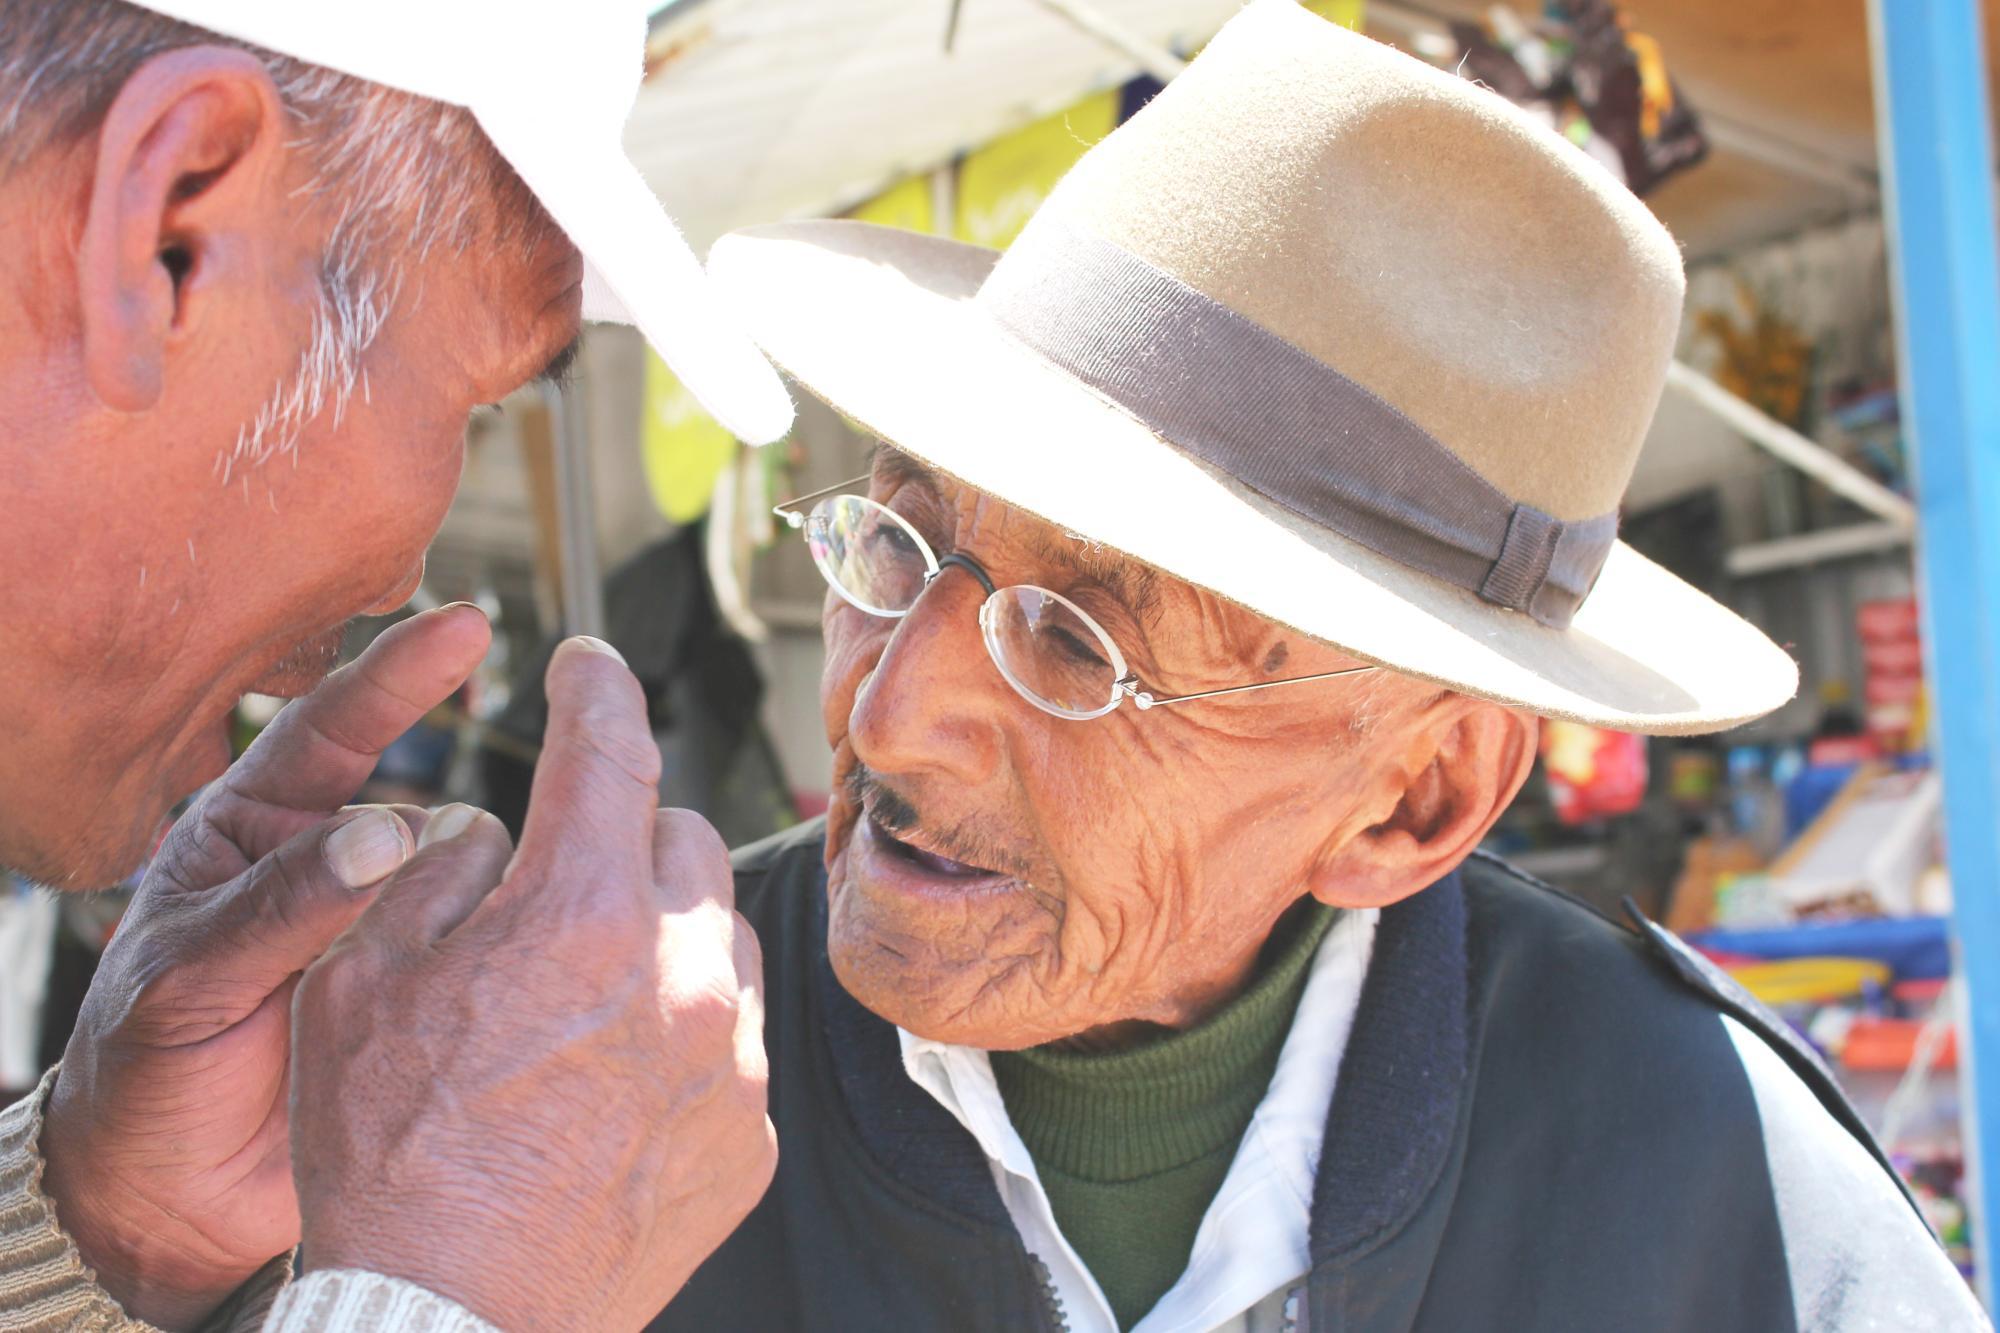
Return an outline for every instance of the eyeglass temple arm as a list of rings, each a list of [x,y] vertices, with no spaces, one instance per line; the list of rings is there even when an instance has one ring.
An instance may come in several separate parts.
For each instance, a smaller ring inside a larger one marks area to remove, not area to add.
[[[1141,710],[1177,703],[1265,689],[1283,685],[1335,678],[1377,670],[1376,666],[1363,666],[1330,672],[1238,686],[1171,697],[1156,697],[1140,688],[1136,677],[1129,676],[1117,683],[1124,694],[1132,698]]]
[[[871,480],[872,474],[865,473],[860,476],[843,481],[806,494],[794,497],[773,506],[772,513],[786,522],[789,527],[795,529],[804,525],[805,515],[797,510],[799,506],[822,497],[847,490]]]

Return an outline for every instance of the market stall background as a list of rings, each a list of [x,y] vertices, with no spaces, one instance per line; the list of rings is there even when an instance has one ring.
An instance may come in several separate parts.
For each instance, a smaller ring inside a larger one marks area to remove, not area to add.
[[[655,72],[635,107],[627,142],[698,245],[750,220],[846,212],[875,203],[874,217],[945,228],[986,242],[1035,200],[1032,183],[990,188],[981,176],[1059,171],[1061,138],[1085,139],[1110,127],[1097,98],[1131,82],[1136,65],[1036,0],[965,0],[951,54],[942,49],[948,5],[885,0],[685,0],[662,11],[655,35]],[[1703,3],[1623,7],[1659,43],[1709,139],[1708,157],[1647,196],[1688,250],[1691,284],[1683,359],[1714,373],[1725,350],[1697,319],[1789,335],[1811,350],[1814,386],[1840,384],[1857,395],[1891,386],[1892,344],[1864,6]],[[1851,607],[1860,600],[1908,593],[1908,528],[1838,505],[1681,393],[1668,394],[1628,498],[1632,515],[1710,491],[1723,512],[1715,544],[1750,616],[1798,647],[1809,681],[1781,726],[1794,729],[1820,704],[1820,686],[1858,680]],[[596,540],[607,568],[665,530],[634,437],[676,422],[684,448],[654,450],[676,468],[723,451],[633,339],[608,330],[593,336],[581,385],[596,482]],[[529,596],[538,564],[535,484],[513,421],[500,420],[437,547],[438,575],[484,570],[515,599]],[[805,571],[762,578],[753,595],[775,640],[776,743],[803,787],[824,764],[810,700],[818,586]],[[1159,48],[1188,53],[1234,9],[1230,0],[1162,4],[1100,3],[1092,9]],[[1366,32],[1409,48],[1449,50],[1447,21],[1480,17],[1479,3],[1415,6],[1374,2],[1361,14]],[[829,482],[848,455],[820,470],[822,414],[813,412],[799,434],[810,478]],[[1798,573],[1829,557],[1845,570],[1833,583]],[[949,166],[954,199],[934,179]]]
[[[1945,794],[1927,749],[1935,710],[1917,630],[1923,609],[1896,325],[1887,190],[1923,185],[1918,170],[1885,187],[1868,6],[1860,0],[1632,0],[1617,9],[1671,76],[1672,98],[1695,115],[1706,152],[1645,190],[1687,252],[1690,296],[1677,358],[1686,370],[1663,400],[1623,511],[1627,538],[1759,624],[1802,662],[1801,695],[1772,718],[1718,740],[1656,741],[1551,726],[1536,779],[1494,838],[1508,856],[1616,913],[1623,898],[1689,934],[1789,1017],[1835,1062],[1963,1266],[1976,1267],[1960,1059],[1968,1056],[1941,838]],[[561,631],[601,632],[622,647],[646,683],[668,766],[663,798],[703,809],[737,842],[821,808],[829,772],[818,708],[820,578],[769,519],[769,503],[861,472],[868,442],[811,400],[790,442],[745,451],[708,419],[629,330],[592,331],[572,390],[519,395],[472,426],[464,486],[432,553],[422,599],[478,599],[498,619],[498,647],[477,682],[396,750],[376,776],[385,799],[478,799],[505,814],[518,807],[539,739],[538,666]],[[627,130],[628,147],[699,248],[734,226],[784,217],[844,214],[1004,246],[1069,163],[1134,109],[1238,7],[1232,0],[679,0],[655,15],[648,77]],[[21,892],[0,920],[0,1084],[25,1085],[60,1045],[60,1024],[40,1020],[75,1000],[116,917],[115,896],[72,907]],[[1311,8],[1451,68],[1467,63],[1466,27],[1513,51],[1550,16],[1465,0],[1322,0]],[[2000,1],[1885,0],[1940,53],[1984,10],[1983,38],[1959,54],[2000,69]],[[1990,164],[1993,99],[1981,88],[1979,136]]]

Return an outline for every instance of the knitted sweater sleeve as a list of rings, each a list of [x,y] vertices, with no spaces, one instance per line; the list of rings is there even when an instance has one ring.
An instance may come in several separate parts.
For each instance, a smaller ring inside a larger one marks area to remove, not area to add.
[[[360,1270],[317,1270],[308,1273],[284,1290],[268,1323],[263,1325],[264,1333],[499,1333],[493,1326],[456,1303],[408,1282]]]
[[[131,1318],[99,1284],[70,1237],[59,1227],[54,1206],[41,1189],[43,1165],[39,1150],[42,1109],[56,1073],[52,1069],[34,1093],[0,1112],[0,1329],[8,1333],[159,1333],[150,1324]],[[202,1333],[476,1333],[496,1333],[491,1325],[452,1302],[406,1282],[355,1270],[315,1271],[292,1283],[291,1257],[286,1254],[266,1265],[209,1318]]]
[[[52,1069],[32,1094],[0,1112],[0,1328],[28,1333],[143,1333],[149,1326],[129,1318],[116,1301],[99,1286],[71,1238],[58,1225],[53,1205],[41,1189],[43,1165],[38,1146],[42,1108],[56,1073]]]

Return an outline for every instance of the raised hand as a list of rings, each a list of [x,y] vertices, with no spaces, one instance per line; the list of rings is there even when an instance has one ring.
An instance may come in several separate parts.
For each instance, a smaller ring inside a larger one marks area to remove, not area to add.
[[[291,1000],[299,975],[370,904],[373,889],[411,854],[422,815],[377,808],[342,812],[386,746],[458,687],[489,647],[490,629],[478,609],[459,605],[413,618],[385,632],[362,657],[282,712],[254,745],[172,830],[101,962],[49,1102],[42,1139],[46,1190],[99,1280],[133,1315],[167,1328],[193,1326],[269,1259],[290,1249],[300,1236],[287,1119]]]
[[[659,763],[638,684],[608,647],[572,639],[557,650],[546,677],[551,717],[518,852],[494,817],[459,806],[437,812],[419,848],[357,924],[306,974],[296,997],[292,1120],[307,1268],[358,1268],[405,1278],[455,1300],[509,1330],[638,1329],[650,1319],[759,1199],[775,1167],[775,1134],[766,1115],[760,960],[751,928],[733,911],[733,883],[722,842],[708,824],[689,812],[656,809]]]

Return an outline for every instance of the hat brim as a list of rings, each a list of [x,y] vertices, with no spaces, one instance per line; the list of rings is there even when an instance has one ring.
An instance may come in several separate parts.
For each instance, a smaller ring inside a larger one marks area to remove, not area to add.
[[[1680,734],[1719,730],[1761,716],[1790,699],[1799,679],[1794,661],[1757,629],[1627,546],[1617,544],[1589,598],[1566,630],[1550,629],[1313,525],[1171,446],[1142,423],[1004,334],[970,300],[998,255],[979,247],[866,223],[819,221],[755,228],[722,238],[711,253],[710,274],[755,339],[785,371],[885,441],[975,488],[1361,658],[1464,692],[1552,716],[1637,732]]]
[[[476,113],[489,138],[586,258],[585,318],[633,324],[709,413],[740,439],[759,445],[782,437],[791,427],[795,410],[783,383],[754,345],[735,313],[719,300],[700,262],[640,174],[614,140],[600,147],[552,133],[532,102],[525,100],[519,117],[482,108]]]

